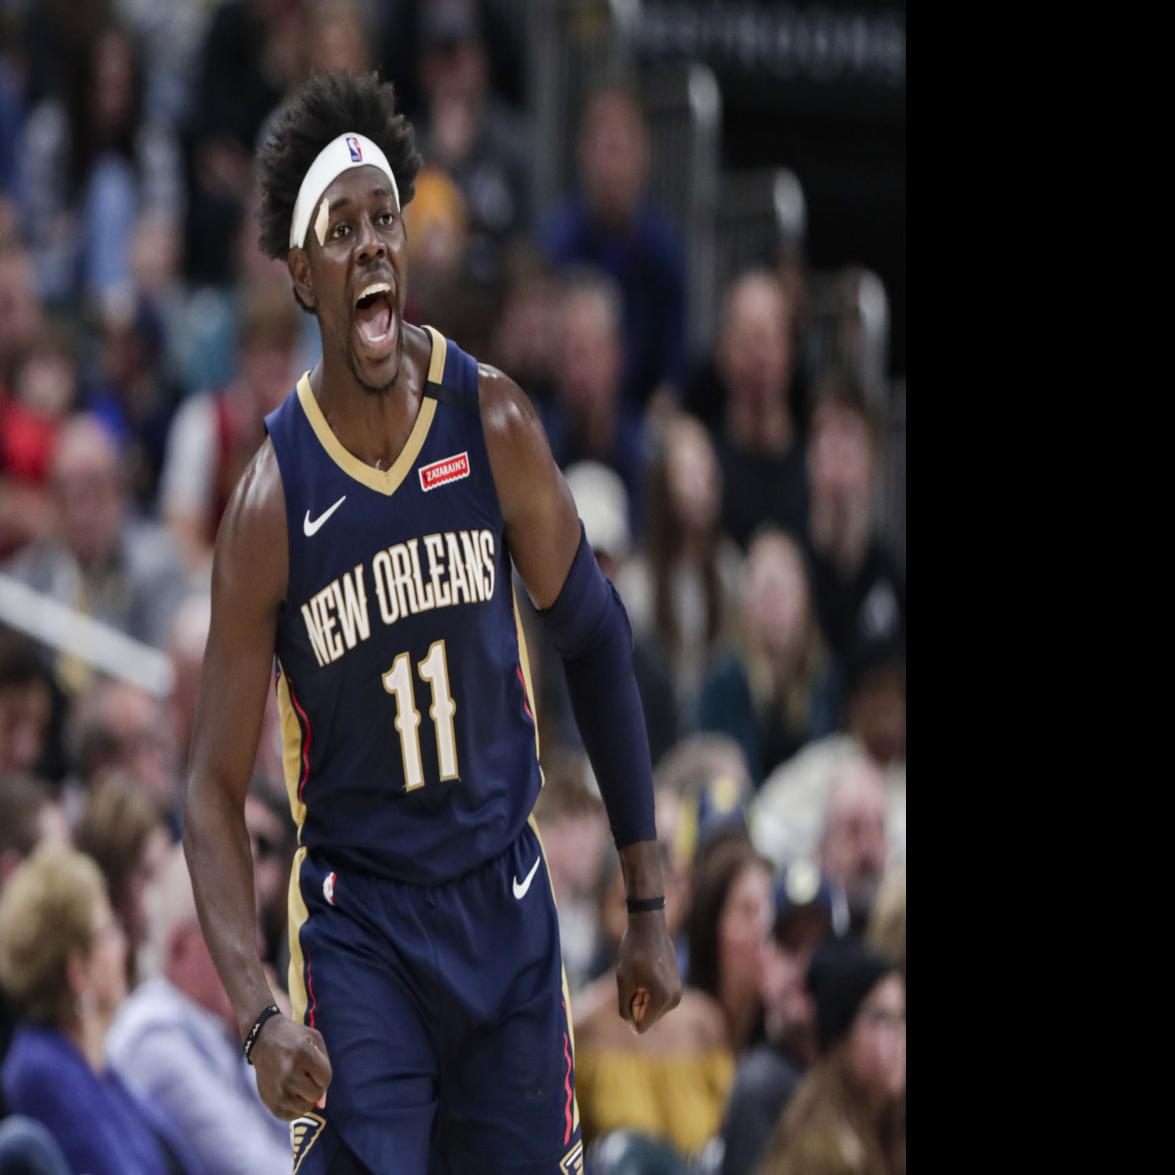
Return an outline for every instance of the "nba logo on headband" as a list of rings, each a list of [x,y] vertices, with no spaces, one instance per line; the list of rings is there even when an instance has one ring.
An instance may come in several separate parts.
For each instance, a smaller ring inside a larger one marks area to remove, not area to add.
[[[346,137],[346,143],[349,150],[352,161],[358,163],[363,161],[361,149],[358,139],[355,136],[351,135]]]

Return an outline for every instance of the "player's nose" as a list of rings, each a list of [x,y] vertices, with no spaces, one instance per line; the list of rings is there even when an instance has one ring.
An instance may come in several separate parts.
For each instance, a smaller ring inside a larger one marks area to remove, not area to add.
[[[357,234],[356,249],[357,260],[366,261],[386,255],[386,247],[375,226],[370,219],[365,217],[361,221]]]

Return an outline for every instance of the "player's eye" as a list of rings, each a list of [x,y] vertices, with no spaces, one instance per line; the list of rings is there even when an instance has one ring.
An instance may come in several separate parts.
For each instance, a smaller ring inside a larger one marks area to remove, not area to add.
[[[394,223],[395,217],[395,212],[388,210],[379,214],[376,219],[378,224],[385,227],[390,226]]]
[[[335,225],[330,234],[332,239],[342,239],[350,234],[350,226],[345,222],[340,222]]]

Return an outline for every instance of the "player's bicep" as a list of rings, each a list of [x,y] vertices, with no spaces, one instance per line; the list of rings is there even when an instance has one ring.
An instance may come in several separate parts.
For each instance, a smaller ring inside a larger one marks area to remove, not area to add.
[[[505,541],[535,606],[548,609],[561,591],[581,539],[576,503],[553,457],[541,421],[527,397],[514,383],[492,368],[481,368],[482,419],[496,487],[505,522]]]
[[[251,778],[272,671],[276,625],[286,580],[287,541],[280,483],[271,451],[263,451],[246,472],[233,495],[220,528],[213,561],[211,623],[200,685],[190,764],[193,788],[220,787],[243,795]]]

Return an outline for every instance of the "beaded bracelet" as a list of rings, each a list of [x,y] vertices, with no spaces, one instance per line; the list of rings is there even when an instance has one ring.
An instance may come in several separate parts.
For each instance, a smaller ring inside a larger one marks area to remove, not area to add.
[[[280,1009],[275,1005],[271,1004],[262,1010],[255,1021],[243,1045],[243,1051],[244,1057],[248,1063],[252,1065],[251,1054],[262,1027],[272,1016],[280,1014]]]

